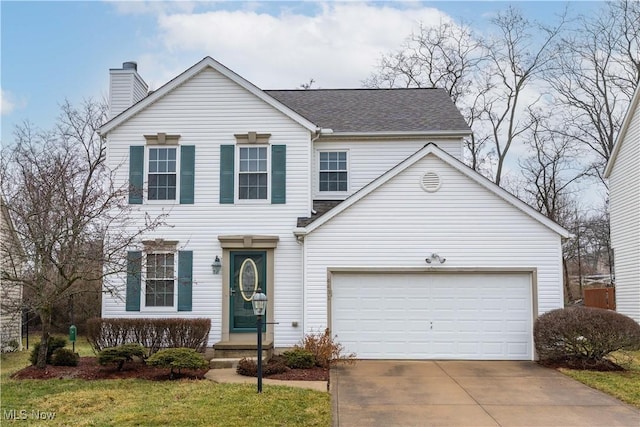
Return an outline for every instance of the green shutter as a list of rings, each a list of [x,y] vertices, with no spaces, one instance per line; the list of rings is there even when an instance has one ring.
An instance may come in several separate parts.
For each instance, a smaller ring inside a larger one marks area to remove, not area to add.
[[[178,311],[192,311],[192,273],[193,251],[178,251],[178,302],[177,307]]]
[[[129,204],[142,204],[143,198],[143,183],[144,179],[143,175],[144,165],[144,146],[130,146],[129,171]]]
[[[234,165],[235,145],[221,145],[220,150],[220,204],[234,204]]]
[[[194,204],[194,181],[195,159],[195,146],[181,146],[180,167],[180,204]]]
[[[271,173],[272,179],[271,202],[273,204],[282,204],[286,203],[286,145],[272,145],[272,157],[271,162],[272,168]]]
[[[127,254],[127,270],[126,293],[126,311],[140,311],[141,285],[142,257],[142,252],[138,251],[129,251]]]

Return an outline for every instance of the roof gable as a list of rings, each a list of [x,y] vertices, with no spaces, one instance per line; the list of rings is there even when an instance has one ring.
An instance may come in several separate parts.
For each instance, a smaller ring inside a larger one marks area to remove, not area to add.
[[[137,103],[133,105],[101,126],[99,130],[99,135],[105,135],[109,132],[135,115],[144,109],[148,107],[208,67],[212,68],[265,102],[284,114],[310,131],[316,131],[318,126],[272,97],[245,79],[210,57],[206,57]]]
[[[395,133],[407,132],[428,133],[451,133],[465,136],[471,133],[470,128],[445,90],[437,88],[396,88],[394,89],[322,89],[300,90],[269,90],[265,92],[321,127],[331,129],[336,133],[374,133],[378,132]]]
[[[470,168],[432,143],[429,143],[408,158],[380,176],[338,205],[303,228],[296,229],[294,234],[302,236],[311,233],[364,198],[429,154],[432,154],[464,175],[477,183],[497,196],[556,233],[565,238],[570,237],[570,233],[558,224],[543,215],[519,199]]]
[[[635,114],[639,111],[637,106],[640,102],[640,84],[635,91],[619,132],[616,138],[612,152],[604,172],[604,177],[607,178],[609,177],[615,164],[621,146],[626,138],[626,134]]]

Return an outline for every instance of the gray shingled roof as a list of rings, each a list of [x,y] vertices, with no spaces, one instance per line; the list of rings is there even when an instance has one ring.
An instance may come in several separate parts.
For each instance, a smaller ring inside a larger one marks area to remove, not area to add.
[[[471,131],[445,90],[434,88],[408,88],[406,89],[323,89],[301,90],[265,90],[266,93],[320,127],[333,129],[334,132],[416,132]]]

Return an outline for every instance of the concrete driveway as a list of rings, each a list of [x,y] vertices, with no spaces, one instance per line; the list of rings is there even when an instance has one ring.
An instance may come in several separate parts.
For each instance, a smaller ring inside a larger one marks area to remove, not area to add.
[[[640,427],[640,411],[609,396],[575,381],[553,370],[541,367],[533,362],[487,361],[359,361],[354,365],[339,366],[332,369],[330,382],[333,410],[333,425],[345,427],[368,426],[545,426],[617,426]]]

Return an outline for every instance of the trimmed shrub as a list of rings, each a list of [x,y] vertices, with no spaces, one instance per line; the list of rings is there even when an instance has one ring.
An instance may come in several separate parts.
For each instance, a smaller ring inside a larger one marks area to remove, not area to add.
[[[535,346],[541,361],[583,361],[584,367],[604,361],[604,358],[612,352],[620,350],[640,350],[640,325],[630,318],[619,313],[610,310],[586,307],[569,307],[564,309],[553,310],[540,316],[536,321],[534,327],[534,334]]]
[[[200,352],[205,350],[211,325],[210,319],[186,319],[180,318],[158,319],[145,318],[139,319],[107,319],[95,318],[87,321],[87,339],[94,351],[98,352],[106,348],[116,347],[127,343],[140,343],[146,350],[146,355],[150,356],[163,348],[190,348]]]
[[[315,366],[315,359],[314,355],[310,352],[300,347],[297,347],[292,350],[284,352],[283,355],[285,359],[287,366],[291,368],[298,369],[307,369],[311,368]]]
[[[157,352],[147,359],[147,364],[152,366],[165,367],[170,368],[170,378],[174,378],[174,372],[180,373],[182,369],[199,369],[207,367],[208,363],[201,354],[190,348],[170,348],[168,349],[164,349]]]
[[[66,346],[67,342],[66,338],[58,336],[50,336],[48,340],[46,363],[51,365],[52,357],[53,353],[58,349]],[[37,363],[38,355],[40,350],[41,342],[34,343],[29,359],[32,365],[36,365]]]
[[[98,363],[102,365],[112,364],[117,364],[117,370],[122,370],[125,362],[133,361],[135,357],[142,359],[145,357],[146,351],[140,344],[129,343],[120,346],[104,349],[98,353]]]
[[[314,355],[316,365],[325,368],[329,368],[334,363],[338,361],[344,361],[348,363],[355,363],[356,353],[347,354],[343,354],[344,348],[341,344],[335,341],[334,337],[332,337],[327,327],[323,333],[312,333],[305,335],[300,346],[296,347],[300,347]]]
[[[79,355],[70,349],[66,348],[57,348],[53,353],[51,359],[51,364],[57,366],[77,366],[79,362]]]
[[[263,360],[263,376],[273,375],[285,372],[289,369],[286,364],[284,357],[275,356],[265,362]],[[236,371],[239,375],[257,377],[257,361],[253,359],[243,358],[237,364]]]

